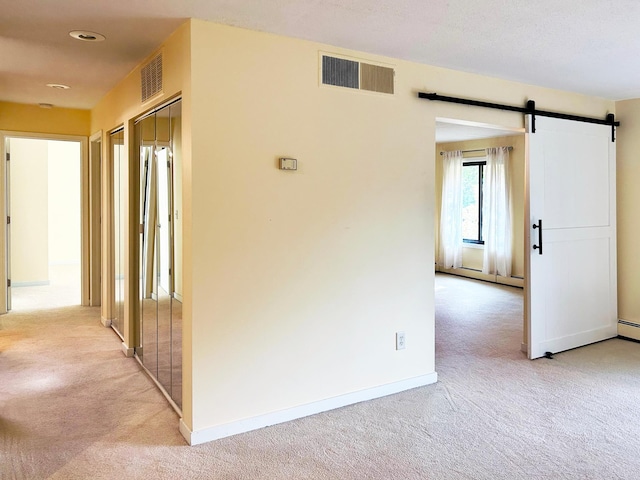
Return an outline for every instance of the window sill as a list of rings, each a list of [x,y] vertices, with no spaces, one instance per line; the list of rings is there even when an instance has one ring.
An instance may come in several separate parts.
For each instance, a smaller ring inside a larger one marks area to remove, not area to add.
[[[482,250],[484,249],[484,245],[482,244],[468,243],[464,243],[462,244],[463,248],[477,249]]]

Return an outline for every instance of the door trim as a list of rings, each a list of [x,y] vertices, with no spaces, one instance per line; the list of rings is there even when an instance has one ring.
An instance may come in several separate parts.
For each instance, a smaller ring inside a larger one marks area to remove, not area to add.
[[[89,137],[89,154],[87,183],[88,187],[88,215],[83,220],[88,222],[88,243],[87,270],[89,279],[87,283],[89,303],[92,306],[100,306],[102,297],[101,286],[102,261],[101,254],[102,237],[101,228],[102,209],[101,205],[102,197],[102,139],[103,133],[101,129]]]
[[[85,270],[89,262],[89,223],[88,219],[89,211],[89,192],[88,183],[84,178],[88,178],[89,164],[88,137],[84,136],[38,133],[0,130],[0,185],[3,185],[2,189],[5,194],[0,195],[0,218],[6,218],[7,212],[6,195],[6,139],[11,138],[80,142],[81,215],[81,305],[85,306],[89,305],[89,272]],[[7,297],[8,290],[7,283],[7,265],[8,261],[7,238],[7,228],[6,221],[0,221],[0,280],[0,315],[8,312]]]

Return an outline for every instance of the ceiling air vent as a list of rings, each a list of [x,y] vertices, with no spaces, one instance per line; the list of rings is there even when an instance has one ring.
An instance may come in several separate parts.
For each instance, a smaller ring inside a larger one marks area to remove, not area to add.
[[[141,99],[143,103],[157,94],[162,92],[163,87],[162,76],[162,53],[159,53],[141,68]]]
[[[326,85],[330,85],[389,94],[394,94],[394,82],[395,72],[393,68],[370,64],[363,62],[334,57],[326,55],[322,55],[322,83]]]

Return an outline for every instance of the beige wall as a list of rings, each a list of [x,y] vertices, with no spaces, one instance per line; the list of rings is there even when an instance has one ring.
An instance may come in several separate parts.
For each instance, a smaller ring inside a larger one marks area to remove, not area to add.
[[[90,131],[90,111],[86,110],[59,108],[43,109],[38,106],[0,101],[0,130],[6,130],[20,132],[48,133],[66,135],[79,135],[88,136]]]
[[[640,99],[616,102],[616,114],[622,125],[617,130],[617,229],[618,251],[618,316],[622,320],[638,325],[638,327],[619,324],[619,334],[640,340],[640,291],[640,257],[637,253],[638,240],[640,236],[640,217],[638,213],[640,202]]]
[[[405,63],[397,70],[395,98],[318,86],[318,44],[195,21],[193,25],[192,175],[185,175],[185,190],[192,194],[193,416],[193,428],[198,430],[301,405],[434,372],[433,313],[433,214],[433,161],[428,152],[433,149],[433,132],[428,105],[416,100],[410,89],[422,79],[421,67]],[[276,162],[281,155],[299,159],[297,172],[279,171]],[[395,351],[395,331],[406,331],[408,349]]]
[[[13,138],[10,141],[11,164],[10,179],[11,216],[12,220],[10,227],[11,237],[11,275],[12,285],[46,284],[49,280],[48,226],[48,142],[44,140]]]
[[[185,235],[191,231],[191,243],[185,243],[185,295],[192,305],[193,429],[206,428],[424,374],[435,371],[433,289],[435,186],[434,130],[436,117],[453,118],[519,128],[524,125],[522,115],[418,100],[415,93],[421,90],[521,105],[530,97],[542,108],[603,117],[615,108],[612,102],[369,55],[283,37],[195,21],[192,25],[192,161],[185,166]],[[318,52],[322,50],[392,64],[396,70],[396,96],[389,97],[318,85]],[[280,172],[275,166],[279,155],[298,158],[298,172]],[[394,332],[406,331],[408,348],[402,352],[394,351]]]
[[[511,179],[510,192],[512,216],[512,237],[513,241],[512,254],[512,277],[524,278],[524,207],[525,193],[524,189],[525,169],[525,138],[523,134],[514,136],[498,137],[458,142],[452,142],[436,144],[436,173],[435,248],[436,256],[439,246],[439,229],[442,189],[442,165],[440,152],[444,151],[481,149],[502,146],[512,146],[514,150],[510,151],[510,173]],[[463,247],[463,269],[455,269],[455,274],[497,282],[523,286],[522,281],[504,279],[495,275],[484,275],[476,271],[483,269],[483,252],[482,248]],[[471,272],[464,269],[476,270]]]

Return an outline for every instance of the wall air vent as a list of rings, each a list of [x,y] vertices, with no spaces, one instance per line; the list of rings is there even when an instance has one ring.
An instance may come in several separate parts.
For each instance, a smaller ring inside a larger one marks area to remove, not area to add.
[[[144,102],[163,91],[162,65],[163,61],[161,52],[150,60],[150,61],[141,68],[141,101]]]
[[[357,89],[359,88],[359,62],[338,58],[326,56],[323,55],[322,60],[322,82],[325,84]]]
[[[394,81],[395,73],[394,68],[371,64],[355,60],[334,57],[323,54],[321,67],[322,75],[322,84],[389,94],[394,94]]]

